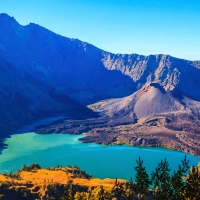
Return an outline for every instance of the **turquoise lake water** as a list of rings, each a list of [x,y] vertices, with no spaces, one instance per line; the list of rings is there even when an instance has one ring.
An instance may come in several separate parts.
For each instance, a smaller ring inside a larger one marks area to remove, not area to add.
[[[54,134],[42,135],[36,134],[32,132],[22,134],[14,134],[9,138],[5,139],[4,142],[7,146],[1,153],[0,158],[0,172],[7,173],[10,171],[15,172],[24,164],[28,165],[32,163],[38,163],[42,167],[46,167],[60,165],[66,166],[69,165],[76,165],[90,174],[96,177],[103,178],[109,177],[110,178],[122,178],[128,180],[135,175],[134,167],[139,156],[143,159],[148,173],[151,173],[155,168],[160,160],[166,158],[169,162],[172,172],[178,168],[178,164],[181,164],[181,160],[183,159],[185,154],[177,151],[169,150],[165,148],[149,147],[132,147],[124,145],[118,146],[107,146],[90,143],[84,144],[77,140],[83,135]],[[196,165],[200,162],[200,158],[187,154],[187,159],[190,159],[190,165]]]

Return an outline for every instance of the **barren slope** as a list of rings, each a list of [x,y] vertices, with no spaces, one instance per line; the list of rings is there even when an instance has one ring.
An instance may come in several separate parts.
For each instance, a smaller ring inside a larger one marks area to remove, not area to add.
[[[109,117],[118,116],[120,117],[125,116],[130,116],[135,117],[138,119],[142,118],[156,115],[164,113],[168,113],[172,112],[183,111],[189,109],[184,101],[194,102],[193,100],[189,100],[189,98],[184,99],[183,95],[181,99],[175,95],[175,92],[171,92],[167,91],[158,84],[156,83],[149,83],[151,84],[146,84],[142,89],[131,95],[127,97],[117,99],[113,99],[96,103],[89,106],[89,108],[90,108],[97,112],[100,112],[102,116],[111,116]]]

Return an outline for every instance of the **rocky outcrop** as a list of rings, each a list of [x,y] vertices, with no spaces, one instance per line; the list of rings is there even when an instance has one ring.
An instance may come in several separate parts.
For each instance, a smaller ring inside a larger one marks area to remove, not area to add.
[[[105,52],[103,62],[106,68],[110,70],[118,70],[127,75],[131,77],[133,81],[137,84],[137,88],[139,89],[147,83],[152,83],[150,82],[158,83],[162,86],[167,90],[172,90],[175,88],[191,98],[196,100],[200,100],[200,93],[198,92],[200,87],[199,74],[200,76],[200,61],[195,61],[195,62],[182,59],[175,58],[169,55],[155,55],[145,56],[134,54],[129,55],[125,54],[113,54]]]

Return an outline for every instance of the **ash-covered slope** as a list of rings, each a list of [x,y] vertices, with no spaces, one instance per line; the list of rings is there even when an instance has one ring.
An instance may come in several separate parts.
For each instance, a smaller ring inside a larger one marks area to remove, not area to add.
[[[101,113],[102,116],[117,117],[123,117],[127,116],[139,119],[153,116],[163,114],[167,114],[177,112],[190,111],[195,109],[199,110],[200,106],[200,103],[189,98],[185,96],[179,91],[174,89],[173,91],[165,91],[165,89],[157,83],[149,83],[151,84],[146,84],[143,88],[131,95],[127,97],[98,102],[98,103],[90,105],[89,107],[97,112]]]
[[[134,110],[136,114],[137,117],[140,118],[157,115],[159,114],[172,112],[179,111],[183,111],[185,108],[183,103],[172,94],[170,92],[166,92],[159,84],[153,83],[146,87],[145,87],[140,91],[136,93],[136,101],[134,106]]]

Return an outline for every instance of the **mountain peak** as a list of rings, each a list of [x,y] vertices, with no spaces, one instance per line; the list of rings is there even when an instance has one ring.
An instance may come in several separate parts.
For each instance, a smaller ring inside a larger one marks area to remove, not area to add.
[[[15,28],[20,26],[19,25],[19,24],[14,17],[12,17],[4,13],[0,13],[0,20],[1,28],[3,29],[7,27],[7,29],[10,29],[10,26],[15,27]]]
[[[0,13],[0,19],[2,19],[6,21],[8,21],[8,20],[17,22],[14,17],[12,17],[5,13]]]

